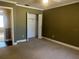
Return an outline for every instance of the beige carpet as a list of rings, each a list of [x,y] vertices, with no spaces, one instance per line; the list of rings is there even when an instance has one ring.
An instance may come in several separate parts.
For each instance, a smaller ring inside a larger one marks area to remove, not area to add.
[[[61,45],[56,44],[48,41],[44,39],[39,39],[41,40],[33,40],[29,42],[25,43],[21,43],[16,46],[5,48],[0,49],[0,59],[79,59],[79,51],[74,50],[63,46]]]

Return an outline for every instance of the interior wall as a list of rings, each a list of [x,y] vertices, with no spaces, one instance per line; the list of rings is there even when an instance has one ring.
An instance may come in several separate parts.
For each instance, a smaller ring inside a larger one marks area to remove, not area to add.
[[[43,14],[44,14],[43,19],[43,36],[54,39],[55,40],[67,43],[72,45],[77,46],[79,47],[79,3],[75,3],[77,4],[73,4],[65,6],[52,9],[46,10],[45,10]]]
[[[26,8],[20,7],[17,6],[16,8],[16,12],[17,18],[15,19],[18,19],[14,22],[16,22],[16,25],[18,25],[15,30],[17,30],[15,32],[15,36],[17,36],[17,38],[16,40],[20,39],[18,40],[20,40],[28,38],[27,37],[27,13],[29,12],[30,13],[37,14],[41,14],[43,12],[38,10]],[[21,33],[20,34],[20,32],[21,32]],[[18,34],[19,35],[17,35],[17,34]]]
[[[27,12],[38,14],[41,14],[43,12],[38,10],[26,8],[17,6],[14,4],[7,3],[5,2],[1,2],[0,0],[0,6],[12,7],[13,8],[13,12],[14,16],[13,14],[14,22],[14,41],[17,42],[15,41],[26,39],[26,35],[27,31],[26,33],[27,29],[26,31],[27,25]]]

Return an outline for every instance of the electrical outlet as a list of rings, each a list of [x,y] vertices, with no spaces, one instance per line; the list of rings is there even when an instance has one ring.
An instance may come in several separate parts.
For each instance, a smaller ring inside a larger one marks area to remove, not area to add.
[[[52,35],[52,38],[55,38],[55,35]]]
[[[21,36],[24,38],[24,35]]]

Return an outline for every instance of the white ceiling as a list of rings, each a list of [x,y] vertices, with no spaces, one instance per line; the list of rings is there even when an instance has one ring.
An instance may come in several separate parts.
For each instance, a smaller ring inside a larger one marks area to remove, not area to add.
[[[19,4],[25,5],[26,4],[30,5],[30,6],[42,9],[48,9],[57,7],[70,4],[74,3],[79,2],[79,0],[49,0],[49,3],[46,5],[45,6],[42,2],[42,0],[11,0],[9,1],[14,1],[18,3]],[[57,3],[57,1],[58,1],[58,2]]]

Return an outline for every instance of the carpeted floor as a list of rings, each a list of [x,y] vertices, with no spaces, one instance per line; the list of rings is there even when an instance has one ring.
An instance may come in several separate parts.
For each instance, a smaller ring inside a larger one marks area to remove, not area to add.
[[[21,43],[17,45],[12,47],[2,48],[0,50],[0,59],[79,59],[79,51],[77,51],[73,49],[66,47],[65,47],[61,45],[59,45],[55,43],[53,43],[44,39],[39,39],[41,40],[36,39],[38,40],[31,40],[31,41],[26,43],[25,41],[25,43]]]

